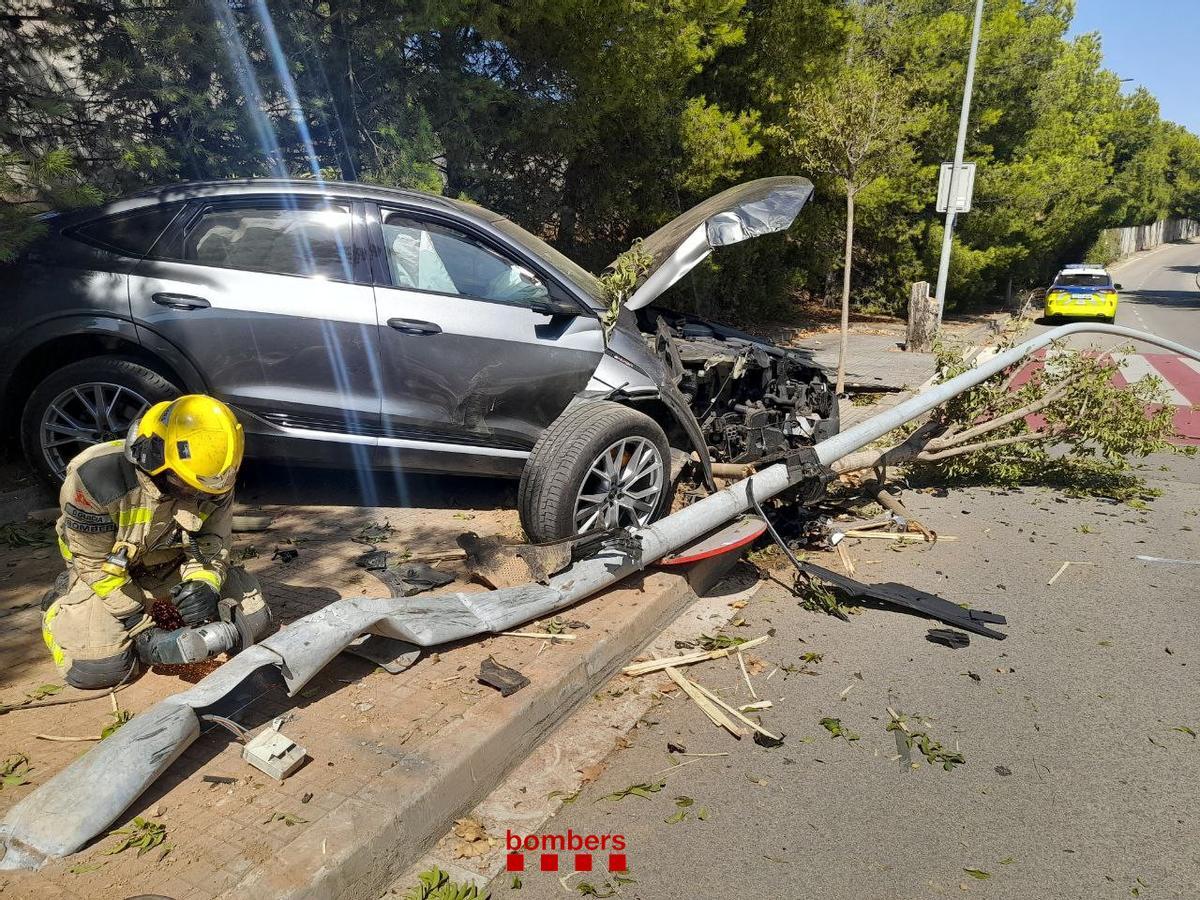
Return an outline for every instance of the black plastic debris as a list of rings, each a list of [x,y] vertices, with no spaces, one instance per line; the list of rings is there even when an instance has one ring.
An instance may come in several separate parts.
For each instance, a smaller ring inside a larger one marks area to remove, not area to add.
[[[944,645],[953,649],[959,649],[968,646],[970,642],[969,636],[962,632],[949,629],[939,629],[935,628],[928,631],[926,638],[930,642]]]
[[[983,610],[966,609],[941,597],[902,584],[886,583],[869,585],[811,563],[800,562],[796,565],[801,571],[831,584],[851,596],[867,597],[885,603],[907,608],[952,626],[978,634],[1000,640],[1006,639],[1007,635],[983,624],[1007,624],[1006,618],[1002,615]]]
[[[497,662],[490,656],[483,661],[477,678],[479,682],[499,690],[502,696],[509,696],[530,684],[530,680],[517,670]]]
[[[296,560],[299,555],[299,550],[292,548],[276,549],[273,554],[272,560],[277,560],[283,563],[287,564]]]
[[[396,555],[384,550],[375,550],[364,553],[356,559],[355,564],[373,574],[386,584],[394,596],[408,597],[431,589],[449,584],[455,580],[453,575],[437,570],[426,564],[405,562],[394,558]]]

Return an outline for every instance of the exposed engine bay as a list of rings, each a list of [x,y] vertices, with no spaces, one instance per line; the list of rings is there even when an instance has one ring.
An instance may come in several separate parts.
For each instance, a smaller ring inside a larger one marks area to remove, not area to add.
[[[794,448],[811,445],[838,432],[838,408],[833,388],[821,368],[796,351],[779,348],[751,335],[699,318],[651,306],[637,311],[639,327],[659,357],[670,367],[679,391],[687,401],[700,426],[713,461],[736,463],[765,463],[775,461]]]

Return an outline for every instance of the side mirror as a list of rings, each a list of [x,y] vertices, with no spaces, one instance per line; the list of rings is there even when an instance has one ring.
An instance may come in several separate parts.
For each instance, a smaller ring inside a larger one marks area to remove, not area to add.
[[[547,297],[542,297],[529,302],[529,308],[534,312],[552,317],[574,317],[579,315],[580,311],[574,304]]]
[[[1119,283],[1115,283],[1114,285],[1114,289],[1118,291],[1124,290],[1123,289],[1123,285]]]

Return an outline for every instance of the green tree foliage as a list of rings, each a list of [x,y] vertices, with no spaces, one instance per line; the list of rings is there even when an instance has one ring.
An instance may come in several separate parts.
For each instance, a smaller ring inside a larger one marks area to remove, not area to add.
[[[851,453],[833,465],[841,473],[892,465],[908,465],[918,470],[931,463],[941,484],[950,479],[999,485],[1050,485],[1081,493],[1134,501],[1151,493],[1139,474],[1136,459],[1167,451],[1191,455],[1195,449],[1175,446],[1174,408],[1166,402],[1162,380],[1152,377],[1119,387],[1113,380],[1133,348],[1116,346],[1104,354],[1057,345],[1055,355],[1042,366],[1029,371],[1026,359],[945,403],[918,426],[904,429],[896,443]],[[940,380],[946,381],[973,367],[960,348],[938,347]]]
[[[898,308],[912,279],[927,278],[935,265],[942,224],[932,208],[937,167],[953,146],[970,23],[970,4],[930,0],[478,0],[257,0],[181,3],[176,0],[10,0],[0,18],[0,261],[11,259],[43,229],[37,212],[90,204],[130,190],[176,180],[277,175],[354,179],[462,195],[515,217],[596,272],[632,242],[704,197],[742,179],[786,172],[815,175],[819,194],[790,233],[744,244],[716,256],[669,300],[696,310],[740,319],[786,316],[797,296],[836,294],[836,276],[842,271],[844,196],[801,149],[797,101],[864,70],[882,95],[903,97],[907,112],[894,143],[898,163],[858,194],[853,302],[863,306]],[[1115,75],[1104,69],[1097,36],[1068,37],[1072,0],[988,0],[966,157],[979,165],[974,212],[959,219],[950,300],[962,304],[996,295],[1007,279],[1030,285],[1088,250],[1101,228],[1200,213],[1200,138],[1161,119],[1154,98],[1142,90],[1125,96]]]
[[[849,319],[856,202],[859,193],[870,189],[882,178],[900,171],[912,158],[911,146],[905,138],[906,123],[919,118],[904,93],[902,83],[892,78],[880,64],[871,59],[851,59],[828,80],[794,90],[786,111],[788,126],[774,130],[784,144],[788,156],[797,159],[807,171],[835,179],[845,198],[846,208],[841,305],[841,342],[835,388],[839,394],[844,388]]]

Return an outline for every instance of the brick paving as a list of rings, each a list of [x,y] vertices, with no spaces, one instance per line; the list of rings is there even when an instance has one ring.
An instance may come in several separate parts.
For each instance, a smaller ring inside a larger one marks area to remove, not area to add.
[[[430,656],[403,677],[391,676],[364,660],[342,655],[291,700],[280,687],[262,688],[234,718],[252,729],[290,711],[293,715],[283,731],[308,749],[312,760],[295,776],[280,784],[246,766],[228,732],[211,726],[114,827],[142,814],[167,825],[171,852],[160,861],[158,849],[138,859],[133,850],[111,857],[103,853],[115,840],[103,838],[71,859],[50,864],[39,873],[0,872],[0,894],[25,897],[94,897],[153,892],[184,900],[215,897],[238,882],[246,873],[268,861],[350,798],[361,797],[374,778],[403,762],[409,744],[440,733],[491,692],[471,678],[488,652],[517,667],[528,666],[541,644],[512,638],[496,638]],[[235,557],[254,547],[244,565],[261,579],[276,616],[283,625],[344,596],[387,596],[385,585],[352,563],[368,547],[351,539],[362,525],[387,521],[395,530],[382,548],[425,552],[455,549],[454,537],[465,530],[514,535],[519,532],[514,511],[385,507],[256,507],[276,519],[269,532],[236,536]],[[0,702],[17,702],[40,685],[61,683],[40,640],[40,596],[62,567],[55,548],[0,548],[0,614],[5,626],[0,642],[5,664],[0,676]],[[0,813],[93,745],[89,742],[50,742],[33,735],[85,736],[97,734],[110,720],[109,699],[11,713],[0,717],[0,756],[25,752],[32,762],[31,785],[0,789]],[[116,695],[122,707],[136,713],[186,686],[176,673],[148,672]],[[203,773],[238,778],[235,785],[210,785],[201,781]],[[299,557],[288,564],[272,557],[274,549],[298,549]],[[270,819],[273,813],[289,813],[306,821],[291,825]],[[476,589],[459,582],[446,590]],[[71,696],[69,687],[54,698]]]

